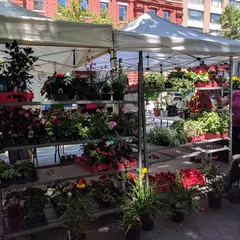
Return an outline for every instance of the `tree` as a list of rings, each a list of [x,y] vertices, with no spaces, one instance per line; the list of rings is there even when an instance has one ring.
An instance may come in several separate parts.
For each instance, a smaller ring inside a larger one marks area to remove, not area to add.
[[[88,22],[102,24],[112,24],[114,29],[118,29],[120,25],[114,25],[113,22],[113,18],[109,17],[106,11],[102,9],[99,17],[98,15],[89,12],[88,10],[83,8],[81,5],[82,0],[71,0],[69,6],[63,6],[59,5],[55,14],[55,18],[63,20],[73,21],[80,22]]]
[[[221,31],[220,36],[227,38],[236,40],[240,40],[240,10],[236,7],[232,5],[228,5],[225,9],[224,11],[217,20],[217,23],[221,24]]]

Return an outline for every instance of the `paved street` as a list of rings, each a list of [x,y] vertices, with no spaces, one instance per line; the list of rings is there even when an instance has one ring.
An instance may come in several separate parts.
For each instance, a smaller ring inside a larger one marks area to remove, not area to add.
[[[240,240],[240,205],[233,205],[224,200],[222,210],[211,210],[209,209],[205,212],[194,213],[187,217],[184,223],[182,224],[173,223],[171,220],[159,219],[156,220],[156,225],[154,230],[150,232],[141,231],[141,240]],[[104,219],[93,225],[94,230],[89,232],[86,240],[123,240],[124,237],[118,222]],[[66,236],[61,230],[55,230],[42,234],[37,234],[32,240],[67,240]]]

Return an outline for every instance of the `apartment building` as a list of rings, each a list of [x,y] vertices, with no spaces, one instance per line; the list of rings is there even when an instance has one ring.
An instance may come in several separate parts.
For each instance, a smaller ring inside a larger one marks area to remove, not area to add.
[[[183,8],[182,0],[81,0],[81,7],[87,9],[93,13],[100,14],[101,9],[104,9],[113,20],[116,25],[123,22],[128,22],[140,15],[146,12],[151,12],[163,18],[178,24],[182,24]],[[65,6],[69,4],[70,0],[12,0],[13,2],[26,8],[30,10],[35,11],[48,17],[54,17],[58,5]]]
[[[183,0],[183,7],[184,5],[183,14],[183,26],[194,29],[195,30],[200,31],[214,35],[218,35],[218,34],[220,30],[220,25],[216,23],[216,21],[221,13],[222,13],[229,2],[229,1],[233,4],[239,4],[240,7],[240,2],[236,0],[235,1],[231,0]]]

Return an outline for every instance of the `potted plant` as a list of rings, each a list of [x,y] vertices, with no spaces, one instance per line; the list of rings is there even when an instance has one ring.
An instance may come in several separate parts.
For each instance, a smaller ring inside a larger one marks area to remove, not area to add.
[[[111,100],[111,90],[112,92],[111,84],[110,84],[108,79],[107,76],[106,77],[107,79],[104,79],[104,81],[101,91],[102,89],[102,100]]]
[[[91,201],[89,196],[88,195],[84,195],[80,197],[75,199],[71,199],[68,204],[67,206],[67,210],[66,211],[61,218],[61,219],[64,223],[64,225],[68,231],[71,240],[81,240],[85,238],[87,230],[89,223],[92,218],[91,213]]]
[[[23,208],[21,205],[21,202],[22,196],[20,192],[10,192],[12,193],[8,193],[5,198],[4,205],[7,209],[7,216],[9,228],[12,230],[19,230],[23,228],[24,219],[24,215]]]
[[[4,171],[3,172],[1,175],[1,186],[4,187],[2,188],[7,187],[15,183],[17,178],[21,176],[21,174],[20,174],[18,169],[16,169],[12,166],[8,166],[8,168]]]
[[[206,138],[205,137],[201,124],[201,122],[190,120],[188,120],[184,122],[183,131],[187,137],[187,141],[189,142],[193,142],[202,141]]]
[[[120,69],[113,77],[112,84],[113,98],[113,100],[124,100],[124,97],[128,82],[128,78]]]
[[[166,127],[161,127],[158,126],[151,128],[147,135],[147,136],[149,143],[153,144],[157,146],[163,146],[167,147],[167,146],[171,147],[178,146],[180,145],[180,141],[182,141],[180,135],[174,130],[170,129]]]
[[[219,114],[216,112],[203,112],[202,116],[198,118],[198,121],[202,122],[203,129],[207,132],[206,133],[205,138],[208,139],[220,138],[221,137],[220,132],[221,128],[222,130],[221,122],[222,124],[222,120],[220,120]]]
[[[23,48],[18,45],[17,41],[14,40],[12,44],[8,43],[5,44],[5,50],[4,52],[10,56],[4,58],[7,60],[3,62],[0,66],[1,75],[7,77],[7,91],[12,92],[24,92],[31,91],[30,85],[32,84],[31,79],[34,77],[28,73],[33,69],[33,66],[35,62],[36,62],[38,58],[31,55],[35,52],[33,52],[32,48],[28,47]]]
[[[221,168],[214,166],[216,165],[212,165],[204,169],[205,179],[206,177],[206,183],[208,195],[208,199],[209,207],[219,209],[221,208],[222,196],[224,192],[225,174],[219,169]]]
[[[165,79],[164,75],[161,74],[156,72],[150,72],[145,75],[143,85],[144,85],[144,89],[145,93],[149,93],[158,91],[163,89],[164,87],[164,83]]]
[[[47,201],[46,191],[43,190],[39,188],[29,188],[25,190],[23,194],[24,204],[25,219],[25,223],[26,227],[31,227],[41,223],[44,223],[46,220],[46,218],[43,210]]]

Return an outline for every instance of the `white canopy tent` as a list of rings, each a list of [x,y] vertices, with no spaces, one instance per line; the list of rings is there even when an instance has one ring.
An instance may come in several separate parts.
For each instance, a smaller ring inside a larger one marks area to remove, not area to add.
[[[22,45],[31,45],[34,51],[34,55],[40,58],[39,59],[35,68],[37,72],[41,73],[42,72],[53,75],[54,71],[61,72],[68,72],[75,68],[80,66],[85,63],[87,58],[93,59],[107,53],[109,49],[113,49],[113,34],[111,25],[101,25],[86,23],[81,23],[57,20],[39,17],[39,18],[0,15],[0,45],[0,49],[4,50],[4,44],[7,42],[11,42],[15,40]],[[4,58],[4,53],[0,53],[0,58]]]
[[[138,53],[134,52],[141,50],[143,51],[144,66],[145,70],[150,68],[150,71],[159,71],[162,64],[163,70],[168,70],[178,66],[185,68],[199,65],[199,60],[203,61],[207,64],[214,63],[227,60],[229,55],[236,56],[240,56],[240,42],[218,37],[192,30],[170,22],[150,13],[145,13],[127,25],[119,31],[114,31],[115,48],[119,51],[117,55],[123,62],[124,69],[128,71],[137,71],[138,67]],[[109,56],[107,55],[103,57],[95,60],[97,69],[101,69],[110,68],[109,60]]]

